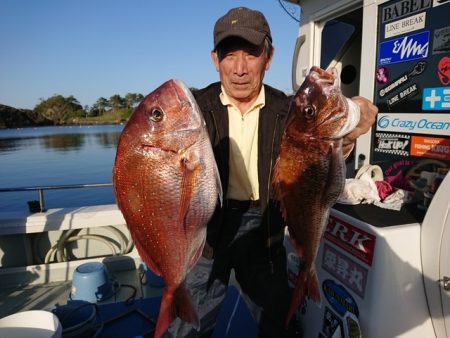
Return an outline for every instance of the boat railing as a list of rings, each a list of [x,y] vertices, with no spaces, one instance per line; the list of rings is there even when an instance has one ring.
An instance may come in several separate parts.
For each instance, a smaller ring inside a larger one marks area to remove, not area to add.
[[[30,212],[41,212],[45,211],[44,191],[49,190],[74,189],[86,188],[90,188],[105,187],[112,186],[112,183],[94,183],[90,184],[81,184],[59,185],[36,186],[26,187],[18,187],[4,188],[0,188],[0,193],[5,192],[15,192],[34,191],[38,191],[38,200],[34,201],[28,201],[28,204]]]

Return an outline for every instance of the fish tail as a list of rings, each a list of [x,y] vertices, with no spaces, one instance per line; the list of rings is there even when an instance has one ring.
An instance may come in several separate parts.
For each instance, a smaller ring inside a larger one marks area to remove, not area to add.
[[[184,321],[191,323],[196,330],[199,330],[200,324],[197,313],[192,304],[190,296],[187,290],[182,286],[180,286],[176,289],[166,287],[163,292],[158,319],[155,331],[154,338],[160,338],[166,332],[170,324],[178,317]]]
[[[316,272],[314,268],[308,270],[303,270],[300,272],[294,289],[290,307],[288,311],[285,324],[287,329],[293,316],[297,310],[299,305],[304,301],[307,292],[308,295],[314,302],[319,303],[320,299],[320,294],[318,280]]]

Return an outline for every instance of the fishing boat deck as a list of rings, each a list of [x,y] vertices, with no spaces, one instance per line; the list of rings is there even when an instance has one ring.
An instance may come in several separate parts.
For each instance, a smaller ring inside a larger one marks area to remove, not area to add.
[[[117,256],[119,263],[110,258],[105,263],[112,281],[114,291],[112,295],[103,301],[94,302],[96,316],[94,322],[85,320],[76,325],[83,325],[89,328],[96,323],[92,330],[96,330],[97,337],[102,338],[114,336],[119,336],[124,338],[137,336],[152,337],[159,309],[160,298],[162,294],[163,287],[148,285],[146,275],[143,271],[142,265],[138,265],[136,269],[130,267],[130,259],[124,260]],[[19,312],[34,310],[44,310],[48,311],[62,309],[71,304],[71,294],[73,283],[72,278],[73,274],[68,273],[68,280],[50,282],[23,284],[18,280],[16,285],[12,284],[13,278],[7,278],[9,286],[0,281],[0,319]],[[78,304],[71,308],[67,308],[64,313],[74,316],[83,305]],[[67,315],[59,315],[62,326],[70,330],[69,337],[73,332],[74,326],[65,327]],[[67,271],[72,271],[72,265],[86,263],[86,259],[81,262],[70,262],[67,266]],[[45,274],[45,269],[40,270]],[[99,260],[89,260],[94,262]]]
[[[0,260],[2,264],[0,270],[0,319],[19,312],[34,310],[49,310],[62,307],[70,302],[74,272],[80,265],[90,262],[99,262],[105,265],[115,288],[112,296],[95,304],[102,327],[99,337],[119,336],[124,337],[134,337],[138,335],[151,337],[157,317],[163,288],[153,283],[154,275],[150,272],[144,273],[146,268],[136,249],[132,247],[122,215],[115,205],[105,205],[76,208],[52,209],[36,213],[0,212]],[[241,295],[233,274],[231,275],[229,290],[221,307],[214,338],[229,336],[240,337],[256,337],[256,326]],[[110,236],[109,243],[118,248],[117,253],[104,255],[98,255],[96,250],[112,247],[100,242],[88,245],[85,241],[77,241],[75,246],[68,246],[68,251],[59,251],[67,258],[73,258],[70,253],[81,254],[84,258],[77,258],[61,261],[57,259],[58,254],[47,255],[35,254],[40,245],[46,244],[44,252],[60,243],[68,244],[70,232],[79,238],[84,238],[80,234],[87,231],[90,236]],[[38,255],[39,260],[44,262],[36,263]],[[51,262],[46,262],[48,256]]]
[[[0,288],[0,318],[13,314],[20,311],[39,310],[49,310],[58,305],[65,305],[70,298],[72,283],[69,279],[68,281],[63,281],[35,284],[21,285],[21,284],[6,286]],[[110,298],[97,303],[100,305],[127,301],[133,299],[156,297],[161,296],[162,292],[162,288],[153,287],[145,283],[145,278],[141,278],[142,272],[134,268],[134,270],[115,271],[112,276],[117,282],[119,286],[116,292]]]
[[[0,270],[0,319],[19,312],[34,310],[51,310],[68,304],[71,300],[72,280],[75,270],[81,265],[87,263],[103,263],[106,268],[113,286],[112,296],[96,303],[103,317],[108,318],[108,313],[126,312],[131,309],[143,308],[148,309],[149,304],[146,300],[151,300],[152,309],[156,309],[151,320],[155,320],[163,287],[147,284],[147,275],[144,271],[145,267],[136,250],[130,241],[122,215],[115,205],[104,205],[75,208],[58,208],[35,213],[21,212],[2,212],[0,216],[0,260],[2,264]],[[79,238],[68,252],[66,247],[61,251],[67,260],[63,261],[57,259],[58,253],[43,255],[48,249],[59,243],[70,243],[69,234]],[[47,245],[45,250],[40,249],[41,245]],[[123,304],[135,306],[125,308]],[[87,242],[94,237],[97,241]],[[77,258],[72,256],[82,256]]]

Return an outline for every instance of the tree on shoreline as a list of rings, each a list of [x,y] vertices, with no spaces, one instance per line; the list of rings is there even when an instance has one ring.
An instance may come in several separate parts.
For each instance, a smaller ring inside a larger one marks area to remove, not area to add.
[[[82,117],[85,115],[85,111],[79,102],[73,96],[65,97],[61,95],[55,95],[45,100],[42,98],[40,103],[33,110],[50,120],[57,124],[61,124],[69,118],[78,117]]]
[[[94,104],[91,109],[91,113],[93,116],[101,115],[110,107],[109,102],[106,98],[102,97],[100,97]],[[95,110],[96,114],[92,114]]]
[[[132,109],[138,105],[143,99],[145,97],[141,94],[133,93],[127,93],[125,96],[125,102],[126,106],[128,109]]]
[[[46,99],[41,98],[39,104],[35,106],[34,111],[52,121],[56,124],[63,124],[69,121],[76,119],[91,117],[102,116],[106,113],[112,113],[113,120],[123,120],[128,118],[131,114],[133,110],[140,102],[145,97],[141,94],[135,93],[127,93],[124,97],[116,94],[107,99],[101,96],[91,107],[85,106],[84,109],[75,97],[71,95],[67,97],[60,95],[55,95]]]

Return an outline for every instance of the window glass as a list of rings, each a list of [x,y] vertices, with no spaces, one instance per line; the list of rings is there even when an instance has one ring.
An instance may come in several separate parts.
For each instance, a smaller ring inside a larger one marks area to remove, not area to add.
[[[338,20],[331,20],[326,23],[324,28],[322,31],[321,58],[321,62],[320,64],[322,69],[326,69],[330,64],[332,60],[336,57],[346,44],[354,32],[356,28],[352,25]]]

